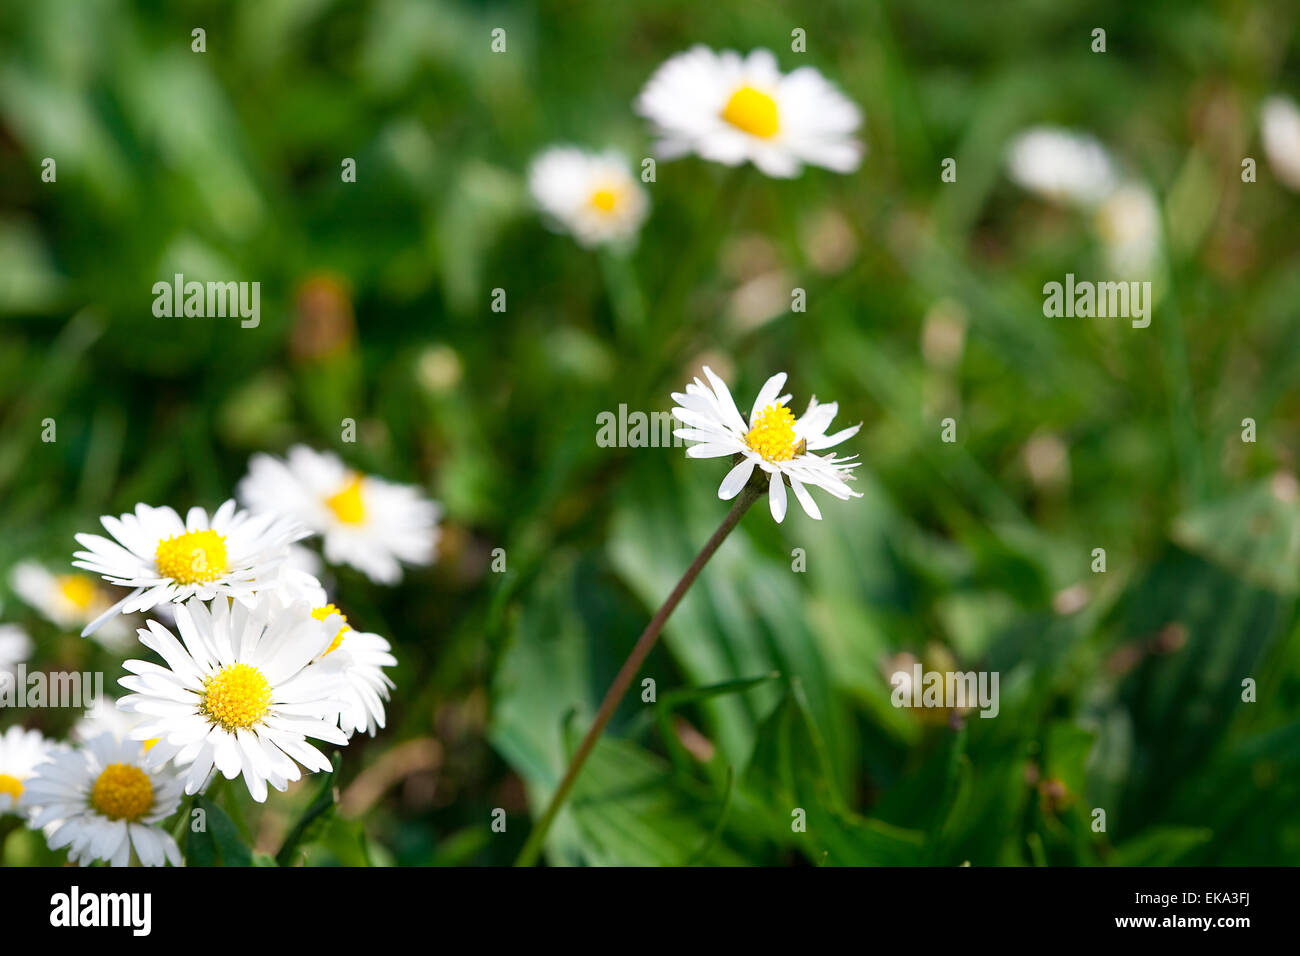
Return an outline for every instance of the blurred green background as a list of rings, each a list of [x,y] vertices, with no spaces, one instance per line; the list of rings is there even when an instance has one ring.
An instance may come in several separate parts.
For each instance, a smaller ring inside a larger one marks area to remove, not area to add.
[[[511,861],[624,654],[727,507],[714,496],[726,467],[668,450],[598,448],[595,415],[619,407],[659,411],[705,361],[730,381],[743,407],[769,373],[787,369],[799,411],[813,392],[865,428],[840,451],[862,454],[857,501],[821,499],[825,522],[751,512],[676,613],[644,672],[658,687],[654,706],[630,694],[547,843],[553,864],[1235,864],[1300,862],[1300,495],[1297,491],[1300,201],[1270,176],[1258,138],[1258,103],[1271,92],[1300,93],[1295,4],[1227,2],[662,2],[477,4],[421,0],[122,3],[115,0],[2,0],[0,13],[0,564],[70,561],[73,534],[137,503],[214,506],[230,495],[252,452],[307,442],[392,479],[421,484],[448,509],[440,561],[389,590],[339,571],[336,600],[360,626],[390,636],[400,661],[386,730],[343,751],[340,811],[306,849],[309,863],[502,864]],[[699,41],[717,49],[771,47],[784,70],[813,64],[865,110],[866,161],[849,177],[814,169],[788,183],[691,159],[659,164],[650,217],[631,256],[587,252],[539,223],[523,178],[532,155],[558,141],[649,156],[651,136],[630,105],[659,62]],[[1003,150],[1015,132],[1041,122],[1087,130],[1157,192],[1168,259],[1153,323],[1042,317],[1043,282],[1101,275],[1101,253],[1083,217],[1028,196],[1005,178]],[[886,674],[903,653],[934,667],[999,671],[1002,711],[993,721],[891,707]],[[152,283],[172,277],[261,282],[261,323],[152,316]],[[100,647],[40,622],[5,589],[2,619],[25,624],[39,643],[33,667],[121,669]],[[272,853],[315,789],[231,807],[249,845]],[[56,861],[35,833],[11,837],[9,862]],[[61,735],[76,715],[44,710],[0,716]],[[1260,162],[1259,182],[1239,181],[1243,156]],[[339,442],[342,418],[358,421],[357,444]],[[807,313],[790,313],[791,288],[807,290]],[[944,157],[957,159],[957,183],[939,182]],[[57,420],[58,442],[40,442],[42,419]],[[41,182],[42,158],[57,160],[57,183]],[[1096,26],[1107,29],[1107,53],[1089,50]],[[945,417],[957,420],[957,442],[939,441]],[[507,52],[490,52],[495,27],[507,30]],[[807,53],[789,49],[795,27],[807,32]],[[793,808],[806,810],[807,832],[791,832]],[[507,311],[490,310],[492,289],[506,289]],[[191,52],[193,28],[206,30],[206,53]],[[357,162],[356,183],[339,179],[345,157]],[[505,548],[506,572],[491,571],[492,549]]]

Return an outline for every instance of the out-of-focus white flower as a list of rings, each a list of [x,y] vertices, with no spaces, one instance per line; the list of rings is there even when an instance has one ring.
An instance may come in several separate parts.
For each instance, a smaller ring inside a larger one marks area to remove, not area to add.
[[[1261,112],[1261,136],[1267,158],[1271,168],[1279,180],[1292,190],[1300,192],[1300,110],[1294,101],[1287,97],[1276,95],[1265,100]]]
[[[1095,218],[1096,229],[1102,241],[1108,266],[1118,274],[1128,277],[1147,277],[1158,260],[1163,247],[1160,213],[1156,198],[1150,188],[1141,183],[1129,182],[1114,191],[1098,209]]]
[[[30,809],[31,803],[26,785],[35,768],[55,752],[55,745],[36,730],[27,730],[18,726],[12,726],[0,735],[0,813],[25,813]]]
[[[285,515],[323,537],[323,549],[326,561],[353,566],[378,583],[395,584],[402,578],[401,563],[428,564],[434,559],[441,508],[414,486],[396,484],[348,469],[336,455],[299,445],[290,449],[284,461],[262,453],[251,457],[248,473],[238,485],[239,500],[256,513]]]
[[[1014,139],[1007,152],[1007,167],[1010,177],[1024,189],[1056,202],[1092,206],[1102,201],[1116,187],[1117,177],[1114,163],[1106,149],[1093,137],[1070,130],[1052,127],[1036,127],[1023,132]]]
[[[633,175],[626,158],[614,150],[598,154],[571,147],[549,148],[532,162],[529,172],[529,187],[535,202],[553,226],[572,235],[579,244],[588,247],[612,243],[625,243],[635,237],[647,215],[649,203],[645,189]]]
[[[733,167],[750,161],[767,176],[786,178],[797,176],[805,163],[848,174],[858,167],[864,149],[853,135],[861,124],[861,111],[815,69],[807,65],[783,76],[771,51],[758,48],[744,57],[734,51],[717,52],[699,45],[664,62],[649,80],[636,101],[637,112],[649,121],[659,138],[655,151],[667,160],[691,153]]]
[[[109,592],[91,575],[78,572],[55,575],[35,561],[22,561],[11,571],[10,582],[15,592],[23,601],[59,627],[79,630],[109,609],[113,602]],[[114,616],[95,631],[95,639],[112,650],[120,650],[129,644],[134,630],[126,619]]]

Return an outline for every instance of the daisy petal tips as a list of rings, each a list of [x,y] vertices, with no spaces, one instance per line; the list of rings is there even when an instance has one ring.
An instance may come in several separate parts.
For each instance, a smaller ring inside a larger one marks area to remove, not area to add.
[[[664,62],[652,76],[635,102],[637,112],[650,122],[659,138],[656,150],[666,160],[691,153],[732,167],[751,161],[762,173],[775,178],[795,178],[806,163],[846,174],[858,168],[864,147],[852,136],[862,122],[860,110],[814,68],[805,66],[782,75],[772,52],[757,48],[744,57],[733,51],[716,52],[701,44]]]
[[[693,443],[687,450],[688,457],[703,458],[733,457],[735,463],[719,486],[719,497],[728,500],[735,497],[752,478],[756,467],[767,474],[770,513],[779,524],[787,511],[787,485],[807,515],[820,520],[821,511],[808,490],[810,485],[821,488],[840,500],[863,496],[846,484],[853,479],[852,470],[860,466],[855,457],[837,457],[834,453],[819,455],[812,453],[834,447],[856,434],[861,424],[826,434],[838,410],[837,403],[820,403],[812,397],[803,415],[796,419],[786,406],[791,396],[780,394],[787,377],[784,372],[771,376],[760,390],[746,420],[737,407],[725,382],[706,366],[702,369],[707,383],[697,378],[681,393],[673,393],[673,415],[686,427],[675,430],[673,435]]]

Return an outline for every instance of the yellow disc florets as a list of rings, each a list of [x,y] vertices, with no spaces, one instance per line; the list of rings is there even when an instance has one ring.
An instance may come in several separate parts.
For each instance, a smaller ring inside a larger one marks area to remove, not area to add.
[[[94,581],[86,575],[76,574],[70,574],[58,577],[57,586],[62,596],[73,605],[84,611],[90,608],[96,595],[96,587]]]
[[[213,530],[189,532],[160,541],[155,554],[155,565],[160,575],[184,584],[207,583],[225,573],[227,569],[227,554],[224,537]]]
[[[95,782],[90,797],[91,804],[100,814],[113,820],[137,821],[149,811],[154,801],[153,787],[148,776],[140,768],[127,764],[115,763],[107,766]]]
[[[740,130],[761,138],[769,138],[775,135],[779,128],[779,118],[777,105],[772,97],[750,86],[743,86],[730,97],[721,114],[723,119]]]
[[[251,728],[261,722],[269,710],[272,702],[272,688],[261,670],[246,664],[234,664],[226,667],[206,681],[200,699],[200,713],[228,731]]]
[[[328,654],[335,650],[342,644],[346,632],[350,630],[346,616],[331,603],[312,611],[312,616],[317,620],[322,622],[332,614],[336,614],[342,619],[343,623],[330,645],[321,656]]]
[[[362,475],[352,474],[340,491],[324,500],[339,521],[349,524],[360,524],[365,520],[366,510],[362,496]]]
[[[9,795],[15,805],[22,794],[24,789],[21,779],[8,774],[0,773],[0,795]]]
[[[590,197],[590,202],[592,206],[601,212],[606,213],[613,212],[618,202],[618,195],[615,190],[608,188],[600,188],[593,191]]]
[[[744,438],[748,447],[768,462],[788,461],[803,451],[803,442],[796,442],[794,429],[795,419],[789,409],[781,405],[769,405],[753,418],[751,428]]]

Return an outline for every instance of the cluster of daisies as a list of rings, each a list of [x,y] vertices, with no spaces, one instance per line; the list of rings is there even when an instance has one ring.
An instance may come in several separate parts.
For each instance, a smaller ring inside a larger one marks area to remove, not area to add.
[[[772,52],[760,48],[745,56],[733,51],[716,52],[704,46],[697,46],[664,62],[648,81],[634,107],[649,122],[657,139],[654,149],[658,157],[669,160],[692,154],[733,167],[749,162],[769,177],[793,178],[808,164],[847,174],[858,168],[864,148],[853,136],[861,123],[861,111],[814,68],[805,66],[783,75]],[[584,246],[627,245],[634,239],[649,211],[648,195],[626,156],[614,149],[594,153],[570,145],[548,148],[532,162],[528,181],[533,198],[549,223]]]
[[[218,773],[230,781],[239,776],[258,803],[308,772],[330,770],[331,760],[312,741],[343,747],[355,733],[373,734],[385,724],[385,705],[393,684],[383,670],[397,664],[385,637],[356,629],[330,600],[326,564],[351,566],[379,584],[397,583],[404,565],[430,564],[435,556],[440,508],[417,489],[351,470],[335,455],[297,446],[283,459],[257,454],[232,499],[210,513],[196,506],[182,516],[171,508],[138,504],[133,512],[101,519],[106,535],[78,533],[73,565],[87,573],[56,574],[28,561],[12,570],[13,591],[61,628],[79,627],[111,650],[124,651],[134,624],[139,643],[154,656],[126,660],[120,684],[128,693],[116,700],[99,700],[63,743],[15,726],[0,735],[0,814],[16,814],[74,862],[157,865],[182,862],[178,844],[161,824],[178,811],[183,795],[201,794]],[[13,625],[0,626],[0,680],[33,651],[31,639]],[[319,537],[320,555],[303,542]]]

